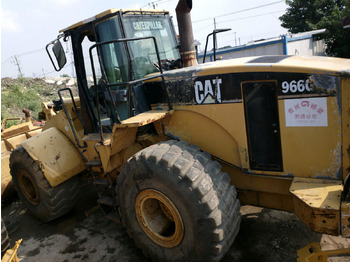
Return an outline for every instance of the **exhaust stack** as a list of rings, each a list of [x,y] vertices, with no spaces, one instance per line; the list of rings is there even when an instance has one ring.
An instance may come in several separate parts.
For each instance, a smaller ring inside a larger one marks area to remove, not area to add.
[[[187,67],[197,65],[196,52],[194,42],[192,26],[191,17],[190,12],[192,8],[192,0],[179,0],[178,4],[176,8],[176,12],[178,25],[180,38],[180,52],[184,67]]]

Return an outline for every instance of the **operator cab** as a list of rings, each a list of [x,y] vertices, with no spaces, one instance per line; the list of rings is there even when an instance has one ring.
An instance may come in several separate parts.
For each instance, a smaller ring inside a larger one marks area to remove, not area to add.
[[[157,73],[152,77],[160,77],[163,71],[181,67],[181,62],[178,43],[170,15],[167,11],[123,10],[112,9],[107,11],[62,30],[63,34],[47,46],[48,53],[54,52],[57,62],[53,62],[57,71],[63,68],[65,59],[63,49],[59,42],[60,37],[66,42],[69,36],[71,39],[79,92],[82,120],[85,125],[85,133],[93,133],[102,128],[104,132],[111,132],[113,125],[133,116],[150,109],[149,103],[145,101],[144,91],[140,87],[149,74]],[[48,48],[53,43],[52,52]]]

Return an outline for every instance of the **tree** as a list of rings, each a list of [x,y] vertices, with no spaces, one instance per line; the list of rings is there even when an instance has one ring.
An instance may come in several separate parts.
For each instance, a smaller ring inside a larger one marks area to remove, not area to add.
[[[326,53],[331,56],[350,58],[350,29],[343,29],[342,25],[342,21],[345,16],[349,15],[350,0],[285,0],[288,7],[285,14],[280,17],[282,27],[287,28],[289,32],[294,33],[304,32],[314,30],[326,28],[329,33],[325,34],[324,37],[326,45]]]

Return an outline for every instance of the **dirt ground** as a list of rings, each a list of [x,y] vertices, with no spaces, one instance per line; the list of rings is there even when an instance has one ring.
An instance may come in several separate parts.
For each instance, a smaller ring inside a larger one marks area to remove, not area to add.
[[[152,261],[143,255],[142,251],[137,248],[119,224],[105,218],[101,210],[96,207],[96,195],[87,187],[76,208],[62,218],[49,223],[40,222],[28,212],[17,197],[6,203],[2,203],[2,217],[8,229],[12,247],[17,239],[24,238],[18,252],[19,261],[51,262],[74,261]],[[317,242],[321,244],[323,250],[350,247],[350,239],[319,234],[311,231],[293,214],[285,212],[249,206],[243,206],[241,210],[242,216],[241,229],[234,243],[222,261],[226,262],[233,261],[296,261],[297,255],[297,250],[311,242]],[[335,262],[341,262],[350,261],[350,256],[329,257],[328,261]]]

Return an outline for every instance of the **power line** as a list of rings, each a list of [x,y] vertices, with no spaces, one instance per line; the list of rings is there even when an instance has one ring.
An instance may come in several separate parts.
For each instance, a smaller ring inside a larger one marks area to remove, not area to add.
[[[11,62],[11,59],[14,57],[9,57],[9,58],[2,62],[1,64],[3,65],[7,63],[7,62]]]
[[[272,14],[280,12],[282,12],[285,10],[280,10],[278,11],[271,12],[265,13],[261,13],[263,14],[258,15],[243,17],[227,20],[221,21],[216,22],[218,23],[225,23],[233,21],[237,21],[242,20],[254,18],[258,17]],[[202,28],[195,30],[197,32],[206,29],[210,25],[212,25],[212,23],[205,25],[200,27]],[[232,35],[226,34],[225,34],[221,36],[220,35],[220,39],[225,38],[230,36]],[[197,40],[200,41],[206,41],[206,39],[200,39],[202,40]]]
[[[16,55],[17,57],[25,55],[34,53],[43,51],[44,49],[45,51],[45,48],[41,48],[36,50],[26,52],[21,54],[18,54]]]
[[[141,8],[145,8],[148,7],[153,6],[153,9],[157,9],[155,8],[160,4],[162,4],[173,1],[175,0],[155,0],[157,1],[152,1],[152,2],[147,4],[147,5],[142,6]]]
[[[286,10],[279,10],[281,11],[277,11],[266,13],[265,13],[258,15],[251,16],[239,18],[222,21],[219,21],[219,23],[224,23],[233,21],[237,21],[246,19],[258,17],[267,15],[276,13],[280,12],[284,12]]]
[[[50,74],[58,72],[56,70],[52,70],[54,71],[45,72],[41,74],[34,74],[37,76],[44,76]],[[65,66],[61,69],[66,68],[72,65],[73,64],[75,63],[72,62],[70,63],[65,65]],[[44,69],[41,70],[45,71]],[[48,70],[47,68],[46,70]],[[74,77],[73,75],[72,77]]]
[[[211,22],[207,24],[203,26],[202,26],[198,29],[195,30],[196,33],[203,30],[208,30],[208,27],[213,25],[213,23]]]
[[[266,13],[265,13],[258,15],[251,16],[238,18],[223,21],[219,21],[216,23],[227,23],[227,22],[243,20],[247,19],[254,18],[267,15],[276,13],[285,11],[283,10],[279,10],[281,11],[277,11]],[[209,24],[205,25],[207,26],[202,26],[201,28],[196,30],[196,32],[203,30],[207,30],[207,27],[213,24],[211,23]]]
[[[166,0],[168,1],[164,0],[162,1],[158,4],[163,4],[168,2],[172,2],[176,0]]]
[[[44,50],[45,50],[45,48],[42,48],[34,50],[19,54],[17,54],[8,58],[4,61],[1,63],[4,64],[12,59],[15,59],[15,61],[17,56],[17,58],[21,56],[30,54],[40,52]]]
[[[257,9],[262,8],[268,6],[274,5],[279,3],[286,2],[284,1],[277,1],[275,2],[274,2],[267,4],[254,7],[240,10],[233,12],[220,15],[217,15],[217,16],[204,19],[193,21],[191,22],[193,23],[204,22],[202,21],[212,20],[217,17],[221,17],[235,14],[248,11]]]

